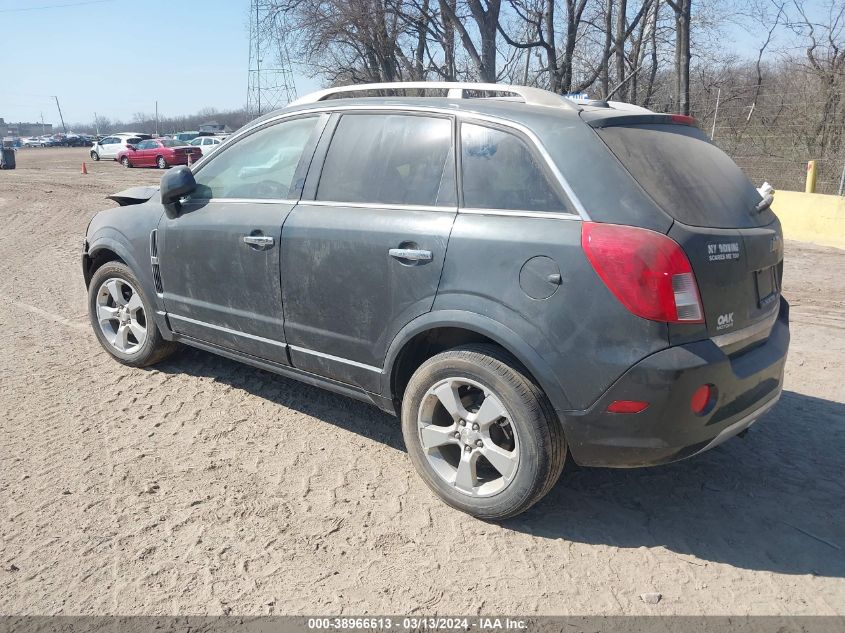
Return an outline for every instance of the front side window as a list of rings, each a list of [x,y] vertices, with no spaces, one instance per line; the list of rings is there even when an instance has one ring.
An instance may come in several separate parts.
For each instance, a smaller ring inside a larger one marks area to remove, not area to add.
[[[264,199],[285,199],[295,195],[294,178],[300,159],[319,118],[315,116],[286,121],[258,130],[225,149],[215,153],[213,158],[195,175],[197,187],[191,198],[198,199],[233,198]]]
[[[464,207],[471,208],[561,212],[572,212],[561,195],[551,183],[536,155],[522,139],[515,135],[501,130],[473,124],[463,123],[461,127],[461,166]]]
[[[454,196],[447,185],[454,180],[447,176],[453,172],[452,147],[452,125],[450,119],[398,114],[390,115],[349,114],[342,117],[336,129],[323,167],[317,192],[317,200],[357,203],[424,205],[454,204]]]

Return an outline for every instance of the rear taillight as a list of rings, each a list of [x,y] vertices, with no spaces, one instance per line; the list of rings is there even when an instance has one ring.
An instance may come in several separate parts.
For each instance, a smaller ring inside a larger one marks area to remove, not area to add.
[[[688,115],[674,114],[669,116],[672,123],[692,126],[696,126],[697,123],[694,117]]]
[[[608,288],[630,312],[645,319],[673,323],[704,323],[703,311],[695,277],[688,259],[679,244],[663,234],[642,228],[602,223],[582,222],[582,246],[592,266]]]

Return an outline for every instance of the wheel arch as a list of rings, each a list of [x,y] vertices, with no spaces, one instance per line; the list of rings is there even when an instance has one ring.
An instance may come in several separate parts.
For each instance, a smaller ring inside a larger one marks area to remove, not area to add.
[[[400,402],[407,382],[420,364],[437,353],[466,343],[485,342],[495,344],[511,354],[524,368],[535,382],[546,394],[556,411],[568,410],[572,408],[561,385],[554,376],[552,369],[530,345],[515,332],[506,326],[488,317],[475,313],[457,310],[448,310],[429,313],[418,318],[404,327],[394,339],[387,351],[382,378],[382,395],[395,403]]]

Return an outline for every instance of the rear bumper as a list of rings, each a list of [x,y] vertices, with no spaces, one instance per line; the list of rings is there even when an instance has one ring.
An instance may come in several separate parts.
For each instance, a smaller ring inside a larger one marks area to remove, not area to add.
[[[766,342],[731,359],[711,339],[669,348],[651,355],[632,367],[610,387],[588,411],[570,412],[563,416],[565,434],[574,460],[581,465],[613,467],[633,467],[662,464],[682,459],[712,448],[749,427],[774,406],[781,394],[784,368],[789,342],[788,303],[782,299],[779,313]],[[704,415],[695,415],[690,408],[691,395],[703,384],[714,384],[718,390],[718,398],[712,410]],[[612,414],[605,411],[613,400],[636,400],[649,402],[649,408],[637,414]]]

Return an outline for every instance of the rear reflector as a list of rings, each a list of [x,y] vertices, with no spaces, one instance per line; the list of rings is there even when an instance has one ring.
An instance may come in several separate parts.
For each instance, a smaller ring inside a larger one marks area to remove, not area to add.
[[[621,400],[615,400],[606,408],[608,413],[635,414],[644,411],[649,405],[649,403],[643,401]]]
[[[716,385],[706,384],[699,387],[693,394],[691,401],[691,411],[697,415],[702,415],[708,413],[712,408],[715,403],[717,392]]]
[[[582,222],[582,248],[596,272],[608,288],[629,311],[642,318],[669,323],[704,323],[703,311],[695,277],[685,253],[677,243],[663,234],[641,228],[610,224]]]

